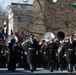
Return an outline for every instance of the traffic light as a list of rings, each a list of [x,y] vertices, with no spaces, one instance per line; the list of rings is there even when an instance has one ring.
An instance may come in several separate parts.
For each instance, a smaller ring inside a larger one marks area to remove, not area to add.
[[[57,2],[59,0],[53,0],[53,2]]]
[[[27,2],[27,0],[23,0],[23,2]]]
[[[75,9],[76,7],[76,3],[72,3],[72,5]]]

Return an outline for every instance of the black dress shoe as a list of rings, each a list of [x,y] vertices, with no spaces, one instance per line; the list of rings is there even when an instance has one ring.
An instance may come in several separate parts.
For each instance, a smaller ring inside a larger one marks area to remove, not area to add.
[[[31,73],[33,73],[33,70],[31,70]]]
[[[63,69],[61,69],[59,70],[63,71]]]
[[[70,72],[73,72],[73,70],[70,70]]]
[[[68,70],[68,72],[73,72],[73,70]]]
[[[35,69],[32,70],[36,71],[36,67]]]
[[[53,72],[53,70],[50,70],[50,72]]]

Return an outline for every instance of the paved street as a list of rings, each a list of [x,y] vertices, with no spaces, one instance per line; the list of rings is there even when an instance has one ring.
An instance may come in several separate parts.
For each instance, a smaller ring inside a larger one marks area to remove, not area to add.
[[[49,70],[45,70],[41,68],[38,68],[36,72],[35,70],[32,74],[29,70],[25,70],[22,68],[15,69],[17,70],[15,72],[9,71],[5,68],[1,69],[0,70],[0,75],[76,75],[76,74],[75,70],[73,73],[69,73],[66,71],[61,71],[63,72],[59,71],[54,71],[52,74]]]

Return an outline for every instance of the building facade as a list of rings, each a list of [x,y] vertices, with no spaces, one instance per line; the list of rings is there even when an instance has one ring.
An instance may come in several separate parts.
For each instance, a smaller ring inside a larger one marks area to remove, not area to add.
[[[13,32],[18,29],[19,30],[24,30],[26,33],[31,32],[32,28],[29,27],[33,25],[33,18],[32,20],[33,12],[33,5],[31,4],[23,4],[13,3],[9,6],[8,7],[8,32],[9,36],[11,33],[11,29]]]

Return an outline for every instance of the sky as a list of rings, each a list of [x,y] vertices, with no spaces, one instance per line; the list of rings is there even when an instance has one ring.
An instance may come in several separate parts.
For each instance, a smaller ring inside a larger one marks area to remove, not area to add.
[[[7,10],[6,6],[7,7],[9,5],[11,5],[11,3],[24,3],[23,0],[0,0],[0,11],[2,11],[6,12]],[[27,0],[28,2],[28,4],[33,4],[33,0]]]
[[[7,12],[7,8],[5,8],[9,5],[11,5],[11,3],[24,3],[23,0],[0,0],[0,11]],[[27,0],[28,2],[28,4],[33,4],[33,0]],[[54,0],[52,1],[57,2],[59,0]]]

